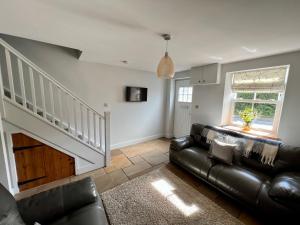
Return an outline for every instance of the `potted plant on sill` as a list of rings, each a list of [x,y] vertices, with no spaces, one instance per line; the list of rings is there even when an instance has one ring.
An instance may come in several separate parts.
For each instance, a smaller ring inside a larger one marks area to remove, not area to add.
[[[239,113],[240,118],[244,121],[244,123],[243,130],[245,131],[249,131],[251,128],[251,124],[253,121],[257,116],[257,114],[253,109],[249,108],[245,108],[244,110]]]

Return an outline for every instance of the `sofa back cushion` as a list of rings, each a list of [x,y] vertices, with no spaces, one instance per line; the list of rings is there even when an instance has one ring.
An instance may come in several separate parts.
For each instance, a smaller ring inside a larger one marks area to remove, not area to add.
[[[191,128],[190,136],[192,137],[196,146],[201,147],[207,150],[209,149],[210,145],[208,144],[206,144],[206,140],[203,136],[202,134],[203,130],[206,126],[201,124],[193,124]]]
[[[25,225],[20,215],[17,207],[16,202],[13,196],[7,191],[5,187],[0,184],[0,225],[7,225],[11,224],[12,225]]]
[[[279,148],[278,155],[277,153],[277,158],[275,162],[275,166],[277,170],[277,172],[283,172],[296,171],[300,171],[300,147],[295,147],[282,143]]]

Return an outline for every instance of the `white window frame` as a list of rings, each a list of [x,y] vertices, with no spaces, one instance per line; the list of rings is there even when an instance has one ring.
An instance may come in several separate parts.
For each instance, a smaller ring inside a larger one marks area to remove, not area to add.
[[[279,94],[278,92],[278,99],[276,100],[265,100],[257,99],[256,97],[257,93],[261,93],[259,92],[247,92],[250,93],[254,93],[254,99],[237,99],[236,97],[237,93],[233,93],[234,98],[233,96],[231,103],[230,121],[230,125],[235,126],[239,126],[239,124],[234,122],[232,119],[234,113],[234,109],[235,103],[240,103],[238,102],[245,103],[251,103],[253,108],[255,103],[264,104],[271,104],[276,105],[276,107],[273,121],[272,128],[271,130],[257,127],[253,128],[252,129],[261,131],[274,134],[275,136],[277,133],[278,127],[279,125],[283,102],[284,97],[284,93],[280,92]],[[269,92],[272,93],[274,92]]]
[[[285,91],[283,92],[276,92],[279,94],[277,100],[265,100],[257,99],[256,97],[257,93],[261,93],[260,91],[252,92],[244,92],[247,93],[254,93],[254,98],[252,99],[237,99],[236,97],[238,92],[233,92],[231,88],[232,87],[230,87],[231,93],[230,98],[230,111],[228,114],[228,125],[230,126],[241,127],[241,125],[233,122],[232,120],[234,113],[234,107],[236,102],[252,103],[253,107],[255,103],[268,104],[275,104],[276,106],[273,123],[272,130],[255,127],[256,128],[252,128],[252,130],[261,131],[269,134],[272,136],[277,136],[280,122],[283,105],[285,95]],[[279,67],[287,67],[286,77],[285,82],[285,86],[286,86],[289,70],[290,65],[283,65],[281,66],[276,66],[272,67],[262,68],[247,70],[236,71],[227,73],[231,78],[230,80],[232,81],[233,77],[234,74],[238,72],[254,71],[267,69]],[[275,93],[275,90],[274,92],[270,91],[269,93]],[[232,82],[230,82],[230,86],[231,85]]]

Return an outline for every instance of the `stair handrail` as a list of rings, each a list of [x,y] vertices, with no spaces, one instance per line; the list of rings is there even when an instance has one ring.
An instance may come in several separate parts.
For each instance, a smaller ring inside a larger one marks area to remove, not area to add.
[[[93,108],[87,104],[84,100],[79,97],[67,88],[59,83],[59,82],[46,72],[38,66],[28,59],[20,52],[14,48],[6,42],[1,38],[0,39],[0,44],[18,57],[27,64],[38,72],[43,76],[47,78],[48,80],[52,82],[61,89],[70,95],[71,97],[76,99],[83,105],[91,111],[96,114],[103,119],[104,119],[104,116],[102,115]]]

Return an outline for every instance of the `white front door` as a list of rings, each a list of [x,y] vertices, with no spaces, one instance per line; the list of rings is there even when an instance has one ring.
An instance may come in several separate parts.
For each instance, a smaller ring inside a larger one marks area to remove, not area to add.
[[[174,127],[174,136],[177,138],[188,135],[190,133],[191,123],[191,108],[193,87],[191,86],[190,85],[190,81],[185,79],[183,80],[176,80],[175,87],[175,106]]]

